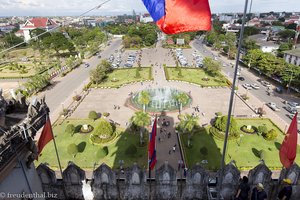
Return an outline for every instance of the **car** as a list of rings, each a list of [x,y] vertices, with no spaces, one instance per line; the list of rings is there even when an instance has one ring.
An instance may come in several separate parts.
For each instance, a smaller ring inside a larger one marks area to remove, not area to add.
[[[98,58],[101,58],[101,55],[98,55]]]
[[[85,68],[87,68],[91,65],[89,63],[84,63]]]
[[[238,77],[238,80],[243,81],[246,79],[243,77]]]
[[[291,113],[294,114],[297,112],[297,108],[292,106],[289,106],[289,105],[285,107],[286,110]]]
[[[299,103],[295,102],[288,102],[288,105],[292,106],[290,107],[295,107],[296,109],[300,108],[300,107]]]
[[[134,64],[130,62],[126,62],[124,66],[127,67],[132,67],[133,65]]]
[[[251,86],[252,88],[257,90],[258,89],[260,88],[258,84],[253,83],[252,85],[251,83]]]
[[[224,63],[221,65],[224,67],[228,66]]]
[[[270,103],[266,103],[268,104],[266,105],[274,111],[280,111],[280,108],[276,105],[277,104],[273,102],[268,102]]]
[[[266,87],[270,87],[271,85],[269,82],[265,81],[261,81],[261,84],[265,86]]]
[[[281,87],[277,87],[276,86],[275,91],[279,93],[283,93],[283,88]]]
[[[291,119],[295,118],[294,117],[294,114],[288,114],[287,116]],[[300,124],[300,116],[297,116],[297,123]],[[299,128],[298,131],[300,130]]]
[[[111,65],[111,67],[116,68],[118,67],[118,65],[114,63]]]
[[[246,83],[242,85],[245,89],[250,90],[252,89],[251,85],[247,83]]]

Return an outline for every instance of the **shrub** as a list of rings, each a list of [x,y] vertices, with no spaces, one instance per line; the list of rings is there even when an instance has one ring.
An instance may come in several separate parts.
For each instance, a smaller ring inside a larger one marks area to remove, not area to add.
[[[71,144],[67,147],[67,150],[68,154],[73,155],[74,158],[78,152],[78,148],[76,144],[73,143]]]
[[[221,117],[222,116],[222,112],[217,112],[216,115],[217,117]]]
[[[258,132],[262,134],[266,134],[268,131],[267,127],[265,126],[267,125],[260,125],[262,126],[258,126]]]
[[[277,138],[278,134],[276,131],[277,130],[272,129],[266,133],[263,133],[262,135],[265,139],[269,141],[274,140]]]
[[[73,135],[75,131],[75,126],[72,124],[68,124],[65,130],[66,133],[71,133],[69,134]]]
[[[74,101],[78,101],[82,98],[81,97],[80,95],[77,95],[73,96],[73,98]]]
[[[134,144],[130,144],[125,151],[125,154],[131,156],[135,155],[137,152],[137,148]]]
[[[182,119],[183,121],[185,116],[184,114],[180,114],[179,113],[178,118],[181,122]]]
[[[107,112],[103,112],[103,116],[106,117],[108,117],[110,114]]]
[[[96,111],[90,111],[88,117],[90,119],[94,120],[94,122],[97,118],[98,120],[98,115]]]
[[[108,155],[108,148],[106,146],[102,148],[97,149],[99,150],[97,152],[96,150],[96,155],[97,159],[99,159],[103,158]]]
[[[114,132],[110,138],[100,138],[99,136],[91,134],[90,137],[90,141],[93,145],[94,144],[98,145],[106,143],[112,140],[116,137],[116,132]]]
[[[205,158],[208,154],[208,149],[205,147],[201,147],[200,150],[201,156],[202,154]]]
[[[249,100],[249,98],[246,94],[242,94],[241,96],[243,100]]]
[[[256,129],[254,126],[250,126],[250,129],[247,128],[249,127],[245,125],[241,127],[241,130],[246,133],[251,134],[255,133]]]
[[[212,134],[212,136],[216,139],[223,141],[225,137],[225,133],[220,131],[216,128],[215,127],[211,127],[209,130],[210,134]],[[234,135],[230,135],[229,133],[228,140],[232,140],[236,138],[235,137]]]
[[[104,138],[109,138],[111,137],[113,133],[113,129],[110,123],[105,120],[101,120],[96,127],[94,132],[93,135],[95,135],[101,138],[106,139]]]
[[[228,117],[227,116],[223,116],[221,117],[217,117],[216,122],[215,120],[214,126],[221,131],[225,132],[226,131],[226,127],[228,119]],[[229,130],[230,135],[232,135],[236,137],[238,136],[238,129],[236,120],[232,117],[231,116],[231,121],[230,125]]]

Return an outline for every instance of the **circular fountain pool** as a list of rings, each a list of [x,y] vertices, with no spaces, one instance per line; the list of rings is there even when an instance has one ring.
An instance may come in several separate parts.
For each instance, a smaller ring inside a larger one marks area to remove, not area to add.
[[[187,96],[186,100],[187,101],[182,103],[182,107],[189,105],[192,101],[189,95],[182,91],[173,88],[167,87],[163,87],[165,88],[156,88],[143,90],[133,94],[131,98],[131,103],[132,101],[133,106],[139,109],[143,109],[143,105],[140,100],[141,98],[141,93],[144,91],[149,94],[150,98],[150,101],[148,105],[146,105],[146,111],[150,112],[154,112],[169,111],[178,110],[180,105],[176,98],[179,94],[183,94]]]

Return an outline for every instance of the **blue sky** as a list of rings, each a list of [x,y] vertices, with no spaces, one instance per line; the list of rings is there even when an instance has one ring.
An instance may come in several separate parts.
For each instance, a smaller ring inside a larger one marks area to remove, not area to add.
[[[86,11],[91,8],[96,6],[105,0],[0,0],[0,16],[41,16],[46,15],[50,16],[73,15],[78,15]],[[110,15],[126,13],[132,13],[133,8],[137,13],[142,12],[146,12],[141,0],[111,0],[111,1],[99,9],[91,13],[91,15]],[[257,12],[282,11],[289,11],[300,12],[300,5],[299,0],[253,0],[252,12]],[[243,12],[244,0],[209,0],[211,7],[212,13],[229,12]]]

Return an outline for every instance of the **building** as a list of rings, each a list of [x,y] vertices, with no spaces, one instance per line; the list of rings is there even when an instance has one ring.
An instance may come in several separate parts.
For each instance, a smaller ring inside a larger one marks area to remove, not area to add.
[[[300,49],[292,49],[294,50],[285,51],[284,53],[284,57],[285,61],[291,64],[293,64],[299,66],[300,66]]]
[[[153,18],[151,17],[149,13],[146,13],[140,16],[140,22],[144,23],[148,23],[153,22]]]
[[[31,38],[30,31],[38,28],[42,29],[46,31],[48,31],[58,26],[58,24],[52,20],[48,18],[32,18],[34,19],[27,20],[24,25],[23,24],[20,28],[20,30],[23,30],[24,35],[24,39],[25,41],[29,41]]]
[[[263,52],[270,53],[275,53],[279,47],[280,46],[272,41],[267,41],[267,36],[264,34],[257,34],[255,35],[249,36],[249,39],[254,40],[256,43],[260,48]]]
[[[260,20],[256,17],[252,19],[247,22],[247,26],[259,26],[260,24]]]

